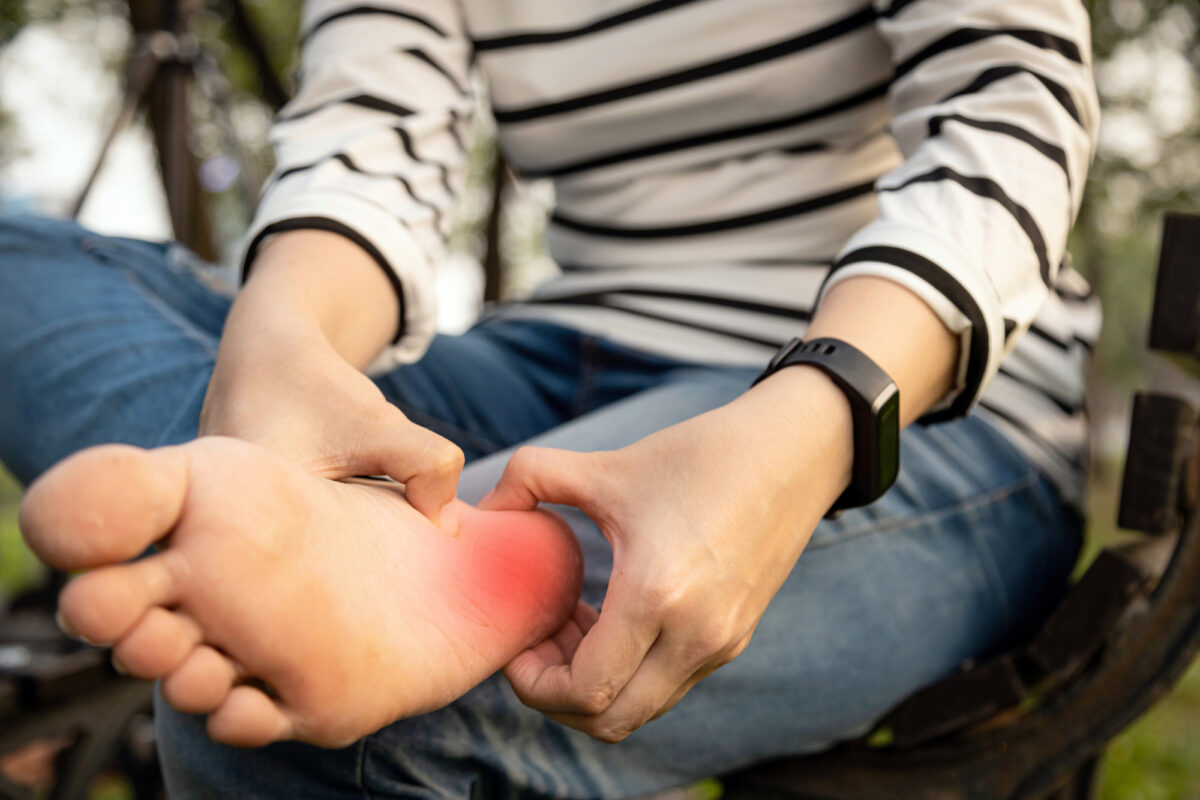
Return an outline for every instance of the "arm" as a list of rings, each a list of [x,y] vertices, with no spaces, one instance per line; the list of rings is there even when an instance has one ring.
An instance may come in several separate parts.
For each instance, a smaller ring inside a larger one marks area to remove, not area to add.
[[[449,211],[467,168],[459,128],[469,116],[470,99],[465,90],[469,47],[456,4],[426,0],[362,5],[327,0],[305,5],[300,90],[271,129],[278,164],[261,198],[244,253],[245,284],[229,315],[201,418],[200,433],[244,437],[297,461],[324,477],[385,473],[407,484],[409,501],[430,517],[453,496],[463,456],[451,443],[407,421],[360,371],[369,364],[393,364],[417,359],[433,337],[435,317],[432,268],[443,247]]]
[[[1096,129],[1096,103],[1088,63],[1087,13],[1073,0],[997,0],[962,6],[931,0],[879,2],[879,30],[892,46],[897,72],[891,91],[896,137],[907,160],[879,182],[879,218],[851,238],[831,272],[807,335],[844,338],[876,360],[900,387],[902,423],[965,415],[1050,290],[1077,204]],[[847,403],[833,382],[814,367],[787,367],[726,405],[607,454],[536,449],[517,452],[487,506],[528,508],[540,500],[577,505],[596,520],[614,547],[614,569],[602,613],[580,609],[566,631],[513,659],[505,673],[523,701],[561,722],[614,742],[675,705],[691,687],[744,650],[767,605],[787,577],[816,525],[850,480],[852,433]],[[672,465],[670,487],[664,485],[663,464]]]

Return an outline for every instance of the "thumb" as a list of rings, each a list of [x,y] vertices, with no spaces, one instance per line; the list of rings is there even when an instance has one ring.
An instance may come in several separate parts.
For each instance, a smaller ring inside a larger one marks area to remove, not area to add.
[[[504,472],[496,486],[478,505],[483,510],[531,510],[540,502],[558,503],[583,508],[594,499],[601,453],[581,453],[550,448],[526,446],[516,450],[510,458]]]
[[[391,428],[374,446],[376,457],[372,468],[375,474],[384,474],[404,484],[406,499],[418,511],[436,524],[440,524],[439,513],[456,495],[457,486],[464,461],[464,454],[458,446],[430,430],[406,420]]]

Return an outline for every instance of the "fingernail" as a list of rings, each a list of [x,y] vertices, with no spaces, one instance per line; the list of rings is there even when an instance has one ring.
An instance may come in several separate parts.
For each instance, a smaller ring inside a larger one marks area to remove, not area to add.
[[[124,676],[128,676],[129,673],[122,667],[118,660],[114,657],[110,657],[110,662],[114,670],[120,675]]]
[[[79,636],[68,624],[62,614],[61,610],[56,610],[55,617],[56,624],[61,631],[67,635],[72,637],[79,638]]]

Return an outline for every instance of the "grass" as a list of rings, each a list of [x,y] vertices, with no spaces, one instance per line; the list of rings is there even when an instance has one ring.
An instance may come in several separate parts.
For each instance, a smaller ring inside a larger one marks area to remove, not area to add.
[[[1200,800],[1200,661],[1196,662],[1170,695],[1112,742],[1105,759],[1100,800]],[[40,567],[23,545],[17,527],[17,509],[21,490],[12,478],[0,467],[0,598],[6,597],[36,581],[40,573]],[[1091,514],[1094,523],[1089,533],[1088,548],[1080,564],[1088,563],[1100,548],[1125,536],[1102,521],[1115,519],[1116,478],[1112,469],[1101,471],[1090,495],[1097,500]],[[120,786],[103,786],[92,796],[96,800],[123,800],[128,796]],[[706,782],[697,796],[715,798],[720,790],[711,782]]]

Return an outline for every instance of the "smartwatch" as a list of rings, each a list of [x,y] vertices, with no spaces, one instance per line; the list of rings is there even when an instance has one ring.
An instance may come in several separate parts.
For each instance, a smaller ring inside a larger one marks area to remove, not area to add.
[[[796,337],[779,351],[752,385],[756,384],[783,368],[798,364],[809,364],[824,371],[845,394],[849,401],[852,415],[854,448],[851,483],[826,514],[827,518],[836,518],[843,509],[867,505],[880,497],[895,481],[899,468],[899,390],[888,374],[866,355],[848,343],[834,338],[818,338],[806,342]]]

